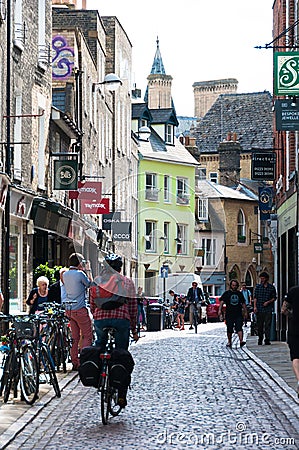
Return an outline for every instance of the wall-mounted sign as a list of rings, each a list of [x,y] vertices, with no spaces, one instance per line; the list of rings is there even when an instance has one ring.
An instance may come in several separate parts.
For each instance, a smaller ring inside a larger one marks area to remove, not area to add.
[[[251,176],[252,180],[272,181],[275,179],[276,159],[276,154],[273,152],[254,152],[252,153]]]
[[[54,160],[54,190],[73,190],[77,189],[78,171],[78,162],[75,160]]]
[[[290,52],[274,52],[274,93],[277,95],[299,95],[299,52]]]
[[[105,214],[109,213],[109,198],[102,198],[102,199],[98,201],[88,200],[89,199],[84,200],[80,200],[80,213],[83,214],[97,214],[95,215],[101,214]]]
[[[297,103],[290,99],[285,99],[283,100],[277,100],[275,103],[276,131],[294,131],[299,130],[299,98]]]
[[[261,243],[254,243],[254,253],[262,253],[263,251],[263,244]]]
[[[267,220],[270,218],[270,214],[274,211],[272,211],[273,205],[273,191],[272,187],[268,186],[266,187],[259,187],[259,204],[260,216],[260,220]]]
[[[111,212],[113,213],[105,214],[103,215],[102,220],[102,229],[105,230],[111,230],[112,224],[121,222],[121,212]]]
[[[132,223],[130,222],[121,222],[117,223],[112,223],[112,240],[115,241],[131,241],[131,233]]]

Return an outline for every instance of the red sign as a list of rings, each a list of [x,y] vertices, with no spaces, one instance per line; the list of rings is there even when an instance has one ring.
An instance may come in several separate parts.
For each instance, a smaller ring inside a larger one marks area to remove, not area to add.
[[[107,214],[110,212],[109,207],[109,198],[104,198],[99,201],[93,200],[80,200],[80,213],[83,214]]]
[[[87,181],[85,182],[79,181],[78,184],[78,190],[76,191],[69,191],[69,199],[82,199],[95,200],[95,198],[98,202],[101,198],[102,194],[102,182],[91,182]]]

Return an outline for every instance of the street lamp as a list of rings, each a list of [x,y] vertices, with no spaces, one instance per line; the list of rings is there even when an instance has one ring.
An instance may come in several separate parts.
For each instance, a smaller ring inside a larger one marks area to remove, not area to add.
[[[146,126],[143,126],[139,128],[138,133],[138,139],[142,141],[149,141],[149,138],[151,134],[151,132],[150,128]]]

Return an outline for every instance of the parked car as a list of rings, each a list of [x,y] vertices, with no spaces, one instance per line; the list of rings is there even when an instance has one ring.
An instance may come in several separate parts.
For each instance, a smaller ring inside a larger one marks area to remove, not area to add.
[[[209,299],[210,304],[207,307],[207,317],[208,321],[215,320],[219,320],[218,313],[220,301],[220,296],[210,296]],[[225,310],[226,306],[224,303],[223,308],[223,315],[225,318]]]

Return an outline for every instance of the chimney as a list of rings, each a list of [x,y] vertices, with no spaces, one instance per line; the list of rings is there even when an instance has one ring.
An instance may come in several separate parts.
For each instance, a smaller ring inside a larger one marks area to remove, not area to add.
[[[237,139],[237,133],[228,132],[227,139],[220,143],[218,148],[219,158],[219,162],[220,184],[230,187],[235,186],[239,183],[240,179],[240,161],[241,147],[240,143]]]

